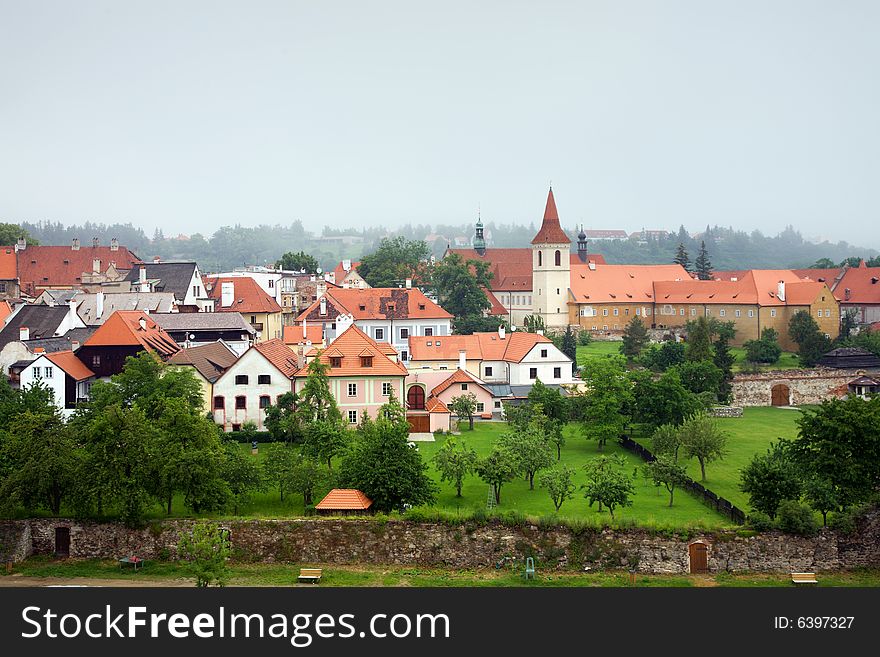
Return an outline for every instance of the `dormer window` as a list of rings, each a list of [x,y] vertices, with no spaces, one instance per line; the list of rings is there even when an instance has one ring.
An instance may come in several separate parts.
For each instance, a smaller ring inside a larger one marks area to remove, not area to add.
[[[330,365],[332,368],[336,368],[341,367],[341,365],[342,357],[337,356],[333,356],[331,357],[330,358]]]
[[[361,367],[368,368],[372,367],[373,363],[373,356],[361,356],[360,359],[361,363]]]
[[[426,308],[426,306],[427,305],[419,303],[418,306],[419,310],[420,310],[424,311]]]
[[[360,304],[359,306],[359,310],[361,311],[365,311],[366,309],[365,304]]]

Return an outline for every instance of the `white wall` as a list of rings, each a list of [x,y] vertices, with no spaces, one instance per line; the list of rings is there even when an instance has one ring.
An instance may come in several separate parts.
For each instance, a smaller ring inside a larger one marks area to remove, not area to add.
[[[66,402],[65,395],[65,372],[60,368],[44,356],[39,356],[21,372],[20,384],[23,389],[33,384],[35,380],[39,380],[53,391],[55,405],[66,415],[70,415],[74,409],[65,409],[64,406]],[[52,372],[52,377],[47,377],[46,372],[46,368],[51,368]],[[37,369],[39,370],[39,375],[35,374]]]
[[[211,404],[214,421],[228,431],[232,429],[232,424],[242,424],[250,420],[257,424],[259,430],[264,430],[265,412],[259,408],[259,397],[269,395],[271,405],[275,404],[278,396],[292,390],[291,381],[254,348],[250,349],[214,383]],[[217,396],[223,396],[225,400],[225,410],[213,410],[213,399]],[[246,397],[246,409],[235,409],[236,396]],[[247,385],[235,384],[236,375],[248,375]],[[270,375],[270,384],[258,384],[258,376],[263,374]]]
[[[537,368],[537,377],[545,384],[571,383],[573,381],[571,361],[558,349],[551,343],[537,343],[520,363],[510,363],[510,385],[525,385],[534,383],[534,379],[530,378],[530,368]],[[556,367],[560,368],[560,378],[554,377],[554,371]],[[546,350],[547,357],[541,357],[542,350]]]

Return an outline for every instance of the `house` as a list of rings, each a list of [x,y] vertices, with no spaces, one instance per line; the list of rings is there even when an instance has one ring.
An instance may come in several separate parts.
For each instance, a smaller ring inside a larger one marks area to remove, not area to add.
[[[326,341],[331,344],[353,324],[377,342],[388,342],[396,349],[401,361],[405,363],[409,360],[409,336],[448,336],[451,332],[451,315],[425,296],[418,288],[407,287],[403,288],[371,288],[367,289],[345,288],[331,288],[297,317],[298,324],[306,320],[308,324],[322,326]]]
[[[229,276],[225,277],[213,276],[208,278],[209,296],[216,301],[214,312],[219,313],[239,313],[249,322],[256,332],[256,341],[259,342],[282,338],[282,309],[275,299],[262,289],[255,279],[245,276]]]
[[[375,419],[380,407],[388,402],[392,393],[402,403],[404,399],[404,382],[408,373],[399,360],[397,352],[390,344],[379,342],[370,337],[356,326],[350,326],[323,350],[313,349],[305,354],[306,361],[294,380],[294,392],[301,391],[306,381],[308,365],[316,359],[328,366],[327,374],[330,381],[330,389],[344,418],[351,427],[357,425],[366,414]]]
[[[835,296],[839,302],[841,313],[853,312],[857,324],[871,324],[880,321],[880,267],[868,267],[863,259],[858,267],[848,267],[833,290]]]
[[[590,230],[584,231],[588,240],[595,241],[626,240],[629,236],[625,230],[615,229],[600,229],[598,230]]]
[[[273,267],[259,266],[249,266],[245,267],[237,268],[230,272],[222,272],[211,277],[228,278],[247,278],[252,280],[268,295],[280,304],[281,300],[281,288],[280,281],[290,274],[296,274],[296,272],[287,272]]]
[[[407,404],[408,414],[420,409],[427,410],[431,415],[431,432],[441,429],[448,431],[452,402],[456,397],[467,394],[473,394],[476,399],[476,415],[487,419],[492,417],[495,402],[492,390],[483,382],[465,370],[457,369],[450,373],[445,371],[427,370],[411,371],[406,381],[407,389]],[[432,400],[440,403],[435,409]]]
[[[221,340],[238,355],[242,354],[256,341],[256,330],[237,312],[206,312],[204,313],[157,313],[151,314],[152,319],[182,348],[214,343]]]
[[[328,272],[327,280],[332,283],[341,287],[345,286],[364,289],[370,287],[357,270],[361,262],[353,262],[348,259],[344,259],[330,272]]]
[[[255,343],[213,382],[213,397],[211,407],[214,421],[226,431],[237,431],[248,421],[255,423],[259,430],[265,430],[265,409],[277,403],[278,397],[293,390],[293,379],[299,368],[296,354],[278,338]]]
[[[880,378],[870,377],[872,376],[862,375],[847,384],[849,394],[857,396],[863,399],[867,399],[872,396],[880,394]]]
[[[149,314],[158,313],[168,313],[178,310],[174,295],[170,292],[129,292],[107,293],[100,291],[94,293],[78,293],[72,298],[77,304],[77,312],[86,326],[99,326],[117,310],[132,311],[141,311]]]
[[[117,311],[110,316],[82,345],[76,352],[76,356],[99,378],[109,377],[122,371],[127,357],[137,355],[143,351],[149,351],[164,360],[178,352],[180,348],[168,334],[148,315],[140,311]]]
[[[182,349],[170,357],[166,363],[177,368],[192,370],[200,384],[204,401],[203,411],[212,412],[213,385],[220,376],[238,360],[238,354],[221,340],[218,341]]]
[[[359,490],[355,489],[332,489],[314,508],[319,515],[364,515],[372,513],[372,500]]]
[[[79,402],[86,401],[89,397],[91,384],[96,375],[79,360],[72,351],[59,351],[57,352],[40,354],[23,368],[19,374],[21,387],[27,387],[38,381],[52,390],[55,404],[65,416],[71,415]]]
[[[308,324],[304,322],[300,324],[285,326],[283,329],[283,341],[289,348],[296,349],[301,345],[307,353],[312,347],[323,348],[325,344],[323,333],[323,329],[321,324]]]
[[[817,364],[822,367],[841,369],[858,369],[860,370],[880,368],[880,357],[862,348],[843,347],[834,349],[823,355]]]
[[[0,351],[0,371],[9,376],[10,385],[14,388],[19,387],[20,379],[20,374],[24,367],[41,353],[51,353],[61,351],[77,351],[81,345],[97,329],[93,327],[82,327],[69,330],[63,335],[42,338],[30,339],[26,341],[16,340],[6,343]]]
[[[16,299],[20,298],[20,293],[19,280],[17,270],[17,257],[15,247],[11,246],[0,247],[0,299]]]
[[[286,271],[278,284],[280,288],[280,304],[282,308],[282,322],[285,326],[295,324],[297,316],[325,293],[327,289],[337,287],[332,283],[321,277],[313,274],[291,274]]]
[[[181,312],[210,312],[214,306],[214,300],[209,297],[197,263],[193,261],[156,261],[140,264],[129,271],[125,279],[130,283],[131,290],[143,293],[170,293]]]
[[[93,239],[91,247],[81,247],[79,239],[74,238],[70,247],[60,246],[40,246],[28,245],[21,239],[16,247],[17,271],[22,294],[35,297],[44,289],[53,288],[68,289],[77,288],[97,278],[117,280],[122,278],[141,260],[127,248],[119,246],[117,240],[112,240],[110,246],[100,246],[97,238]]]
[[[71,329],[86,326],[77,313],[77,304],[72,300],[69,304],[58,306],[49,306],[26,304],[19,305],[6,319],[6,323],[0,331],[0,351],[10,342],[19,341],[25,342],[35,339],[47,338],[65,335]]]

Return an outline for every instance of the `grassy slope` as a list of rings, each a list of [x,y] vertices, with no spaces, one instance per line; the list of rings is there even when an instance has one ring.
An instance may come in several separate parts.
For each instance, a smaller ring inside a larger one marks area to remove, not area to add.
[[[621,341],[599,341],[595,340],[588,345],[577,347],[577,357],[579,364],[583,365],[587,359],[599,358],[611,355],[620,355],[619,349]],[[784,370],[799,369],[798,359],[796,354],[789,352],[783,352],[778,363],[759,366],[762,371],[775,370]],[[732,347],[731,352],[737,358],[733,368],[735,372],[746,369],[746,351],[740,347]]]

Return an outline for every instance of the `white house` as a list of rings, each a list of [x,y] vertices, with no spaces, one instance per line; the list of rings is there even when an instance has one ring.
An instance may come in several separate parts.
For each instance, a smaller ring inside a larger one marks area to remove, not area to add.
[[[298,368],[297,355],[279,339],[272,339],[252,346],[214,382],[213,391],[212,410],[214,421],[226,431],[238,431],[246,421],[254,422],[260,430],[265,430],[265,409],[277,402],[278,397],[293,390],[292,379]]]
[[[70,350],[40,354],[20,372],[20,384],[23,389],[38,381],[52,390],[55,404],[66,417],[72,414],[78,402],[88,399],[92,381],[95,379],[95,374],[87,367]]]
[[[151,263],[142,263],[132,268],[126,278],[130,285],[132,292],[159,292],[172,293],[177,306],[208,313],[214,309],[214,300],[209,297],[197,263],[193,261],[161,261],[157,260]]]

